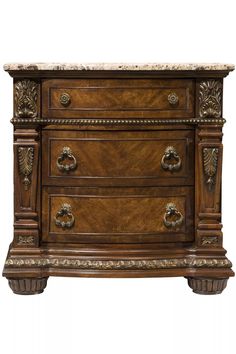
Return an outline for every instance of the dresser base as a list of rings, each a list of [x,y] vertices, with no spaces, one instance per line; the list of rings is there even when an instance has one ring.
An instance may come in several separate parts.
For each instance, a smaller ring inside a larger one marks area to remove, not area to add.
[[[45,248],[30,250],[16,249],[12,248],[9,252],[4,268],[3,275],[9,280],[9,284],[14,293],[25,295],[42,293],[47,284],[47,280],[49,276],[125,278],[132,277],[178,277],[182,276],[188,278],[188,283],[195,293],[202,294],[218,294],[222,292],[226,286],[228,278],[235,275],[231,268],[232,264],[227,258],[223,249],[216,250],[212,253],[199,250],[187,249],[175,249],[171,250],[164,249],[148,251],[134,249],[127,251],[123,249],[117,249],[109,254],[108,250],[104,248],[96,251],[92,249],[81,250],[71,249],[64,250],[55,248],[50,250]]]

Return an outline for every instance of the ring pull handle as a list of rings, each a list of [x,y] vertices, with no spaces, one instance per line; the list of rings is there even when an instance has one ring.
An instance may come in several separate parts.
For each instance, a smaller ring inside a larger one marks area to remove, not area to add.
[[[181,212],[177,210],[177,209],[174,203],[171,202],[166,205],[166,211],[164,215],[163,220],[164,225],[168,228],[175,228],[179,227],[183,224],[184,218]]]
[[[76,169],[77,165],[77,162],[75,157],[72,153],[72,150],[68,147],[63,147],[63,149],[60,155],[57,160],[57,166],[60,171],[64,172],[68,172],[73,170]],[[73,162],[69,164],[68,163],[64,163],[62,162],[66,160],[69,160]]]
[[[55,219],[54,218],[56,226],[63,228],[71,228],[74,224],[75,220],[73,215],[72,212],[70,204],[64,203],[63,203],[60,209],[56,214]]]
[[[163,156],[161,160],[161,165],[164,170],[172,171],[176,171],[180,170],[182,163],[182,161],[176,150],[173,146],[168,146],[165,151]],[[175,163],[172,162],[174,159]]]
[[[168,96],[168,102],[171,103],[169,104],[173,106],[175,105],[179,102],[179,98],[177,94],[175,92],[171,92]]]
[[[60,97],[60,101],[61,105],[64,105],[62,106],[67,107],[71,102],[71,96],[67,93],[65,92],[61,94]]]

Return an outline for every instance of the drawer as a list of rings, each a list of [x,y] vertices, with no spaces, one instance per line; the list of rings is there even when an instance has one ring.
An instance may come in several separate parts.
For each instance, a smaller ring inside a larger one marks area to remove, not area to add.
[[[42,144],[43,148],[43,160],[44,162],[42,166],[43,184],[48,185],[82,186],[89,185],[164,185],[194,185],[194,132],[186,130],[172,131],[115,131],[111,132],[107,131],[51,131],[45,130],[43,134]]]
[[[42,111],[43,118],[143,118],[156,118],[160,117],[173,118],[194,117],[194,82],[190,79],[181,79],[177,80],[169,79],[162,80],[158,79],[88,79],[49,79],[42,82],[42,100],[43,104]]]
[[[193,187],[182,187],[116,188],[66,188],[44,187],[43,194],[42,242],[94,243],[144,243],[188,241],[192,241],[194,236],[193,229]]]

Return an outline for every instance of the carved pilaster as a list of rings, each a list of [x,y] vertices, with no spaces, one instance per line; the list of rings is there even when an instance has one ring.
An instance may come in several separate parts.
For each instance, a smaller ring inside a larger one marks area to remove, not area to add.
[[[221,180],[222,158],[222,125],[213,121],[222,118],[222,105],[223,83],[222,79],[205,79],[197,82],[196,91],[197,96],[196,103],[196,115],[202,119],[209,119],[213,123],[199,123],[196,132],[195,142],[196,144],[195,174],[196,186],[196,203],[195,207],[196,215],[195,219],[196,227],[196,243],[198,247],[207,248],[211,248],[222,247],[221,200]]]
[[[195,221],[197,226],[196,237],[196,243],[198,247],[209,248],[222,247],[222,234],[221,230],[222,226],[221,221],[221,180],[222,158],[222,127],[218,125],[199,125],[196,131],[196,163],[195,168],[196,190],[196,203],[195,207],[196,213],[196,219]]]
[[[39,109],[39,84],[35,81],[27,79],[23,79],[25,80],[21,80],[15,81],[14,90],[14,116],[18,118],[34,118],[38,117]]]
[[[14,135],[14,156],[15,154],[14,175],[15,190],[14,197],[15,216],[14,229],[14,247],[37,247],[39,243],[40,229],[40,196],[39,192],[40,182],[40,163],[39,159],[40,141],[40,133],[35,129],[22,129],[20,128],[15,130]]]

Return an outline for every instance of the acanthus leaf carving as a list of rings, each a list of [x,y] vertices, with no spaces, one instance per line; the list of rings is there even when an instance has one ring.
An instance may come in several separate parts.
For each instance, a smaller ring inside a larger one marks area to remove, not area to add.
[[[28,190],[28,188],[31,183],[30,176],[32,174],[34,155],[34,148],[32,147],[24,147],[20,146],[19,148],[18,146],[18,156],[19,170],[20,174],[24,176],[23,183],[25,187],[25,190]]]
[[[38,113],[37,110],[38,87],[37,83],[31,80],[24,80],[16,82],[15,87],[15,116],[21,118],[36,118]]]
[[[219,149],[217,148],[212,148],[204,148],[203,151],[203,158],[204,172],[207,178],[206,183],[208,186],[209,191],[212,191],[213,186],[215,183],[215,176],[217,171],[218,161]]]
[[[220,118],[222,113],[222,93],[223,89],[222,82],[218,80],[206,80],[208,81],[203,81],[200,83],[199,90],[199,114],[200,118]]]
[[[18,257],[6,259],[5,267],[44,267],[69,268],[89,270],[91,269],[98,270],[147,270],[179,268],[229,268],[233,265],[227,258],[200,258],[198,259],[194,257],[162,259],[139,259],[129,260],[125,259],[113,260],[99,260],[64,258],[63,257],[57,258],[31,258],[27,257],[23,258]]]

